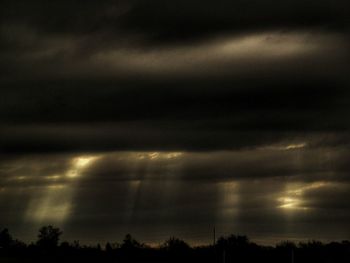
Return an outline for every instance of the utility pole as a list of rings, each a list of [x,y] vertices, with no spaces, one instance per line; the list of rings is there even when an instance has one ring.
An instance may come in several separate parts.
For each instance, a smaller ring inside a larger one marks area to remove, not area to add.
[[[213,231],[213,246],[217,245],[216,244],[216,231],[214,226]]]
[[[213,232],[213,245],[214,259],[214,263],[218,262],[217,261],[217,257],[216,246],[216,230],[214,225]]]

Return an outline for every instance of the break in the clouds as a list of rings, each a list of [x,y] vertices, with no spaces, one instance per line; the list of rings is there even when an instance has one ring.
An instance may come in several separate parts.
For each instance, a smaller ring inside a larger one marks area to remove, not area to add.
[[[46,223],[53,223],[63,226],[68,238],[92,242],[118,238],[127,232],[135,233],[152,244],[176,233],[196,243],[209,242],[211,229],[215,225],[220,233],[246,233],[265,243],[284,238],[298,239],[309,238],[334,239],[349,238],[349,207],[346,201],[349,196],[349,159],[350,64],[348,3],[344,0],[296,1],[140,1],[0,1],[0,226],[9,226],[20,237],[32,240],[34,226]]]

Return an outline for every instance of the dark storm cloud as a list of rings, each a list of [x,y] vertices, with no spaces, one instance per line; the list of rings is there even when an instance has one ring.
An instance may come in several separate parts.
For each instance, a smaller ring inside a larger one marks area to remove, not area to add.
[[[193,81],[179,80],[171,81],[127,80],[93,81],[85,80],[58,80],[23,83],[4,83],[0,118],[4,122],[95,122],[116,121],[154,119],[176,120],[222,118],[254,118],[255,112],[261,110],[269,122],[269,117],[276,118],[280,115],[296,115],[300,112],[304,112],[306,116],[299,119],[308,118],[308,114],[317,114],[317,111],[331,111],[328,113],[347,110],[347,106],[345,84],[328,82],[327,80],[308,79],[286,80],[280,77],[273,80],[264,79],[260,76],[253,79],[234,79],[228,78],[224,80],[202,80]],[[281,109],[281,113],[274,112]]]
[[[29,155],[9,156],[11,157],[1,156],[0,161],[0,185],[4,187],[16,190],[17,189],[29,189],[37,187],[44,187],[51,184],[53,180],[57,184],[64,183],[68,180],[64,178],[54,178],[65,173],[71,165],[72,156],[68,155],[62,155],[52,154],[54,155],[41,156]]]
[[[90,184],[97,183],[100,179],[112,182],[142,180],[166,181],[223,182],[235,180],[249,180],[268,178],[274,178],[282,180],[300,181],[305,182],[326,181],[337,182],[348,181],[350,178],[347,174],[350,169],[347,160],[350,155],[349,150],[337,148],[310,149],[306,147],[296,148],[290,148],[294,145],[277,145],[270,148],[263,148],[247,150],[197,153],[175,153],[161,152],[149,153],[145,152],[135,153],[110,153],[100,160],[87,171],[85,181]]]
[[[203,182],[208,183],[217,183],[235,181],[249,181],[270,178],[286,182],[300,182],[304,183],[323,182],[341,183],[349,181],[348,173],[350,169],[347,161],[350,154],[348,148],[309,148],[304,144],[282,144],[265,147],[233,151],[197,152],[111,152],[95,154],[99,158],[83,172],[83,180],[80,185],[93,186],[104,185],[108,183],[127,183],[139,181],[160,182],[190,182],[194,184]],[[51,155],[37,155],[13,158],[13,160],[2,160],[0,164],[1,172],[1,182],[4,187],[31,187],[37,185],[45,186],[70,183],[69,171],[75,168],[77,158],[88,158],[89,155]]]
[[[283,60],[279,62],[272,69],[260,67],[251,71],[247,68],[234,76],[222,75],[208,77],[188,76],[182,79],[169,75],[165,78],[152,74],[147,77],[142,73],[131,76],[113,77],[110,74],[106,77],[93,73],[83,77],[74,73],[71,79],[34,74],[29,76],[39,80],[15,79],[3,81],[0,117],[3,124],[1,130],[2,150],[7,152],[30,151],[61,151],[146,150],[160,150],[231,149],[271,143],[305,136],[310,139],[310,133],[329,133],[334,137],[339,134],[338,143],[346,143],[346,132],[349,128],[349,122],[345,116],[349,111],[349,94],[345,77],[344,58],[339,65],[326,58],[321,65],[315,55],[309,62],[299,66],[298,71],[290,70],[290,65],[285,68]],[[315,69],[312,60],[326,69],[326,73],[317,75],[322,69]],[[292,68],[297,70],[299,61]],[[164,68],[160,64],[159,73]]]
[[[156,39],[160,41],[178,41],[185,38],[191,39],[219,33],[227,31],[234,31],[242,32],[251,30],[271,28],[285,28],[319,26],[343,28],[348,26],[348,18],[342,7],[346,7],[347,3],[343,0],[336,3],[329,1],[232,1],[221,1],[217,2],[209,1],[175,1],[167,2],[155,0],[157,1],[139,1],[125,18],[125,25],[131,29],[149,32]]]
[[[350,214],[349,210],[350,208],[348,200],[349,200],[349,184],[330,184],[330,185],[321,189],[314,189],[308,192],[304,197],[308,200],[306,204],[318,209],[326,209],[324,210],[331,209],[338,210],[340,214],[343,213],[345,218]]]
[[[348,5],[347,1],[343,0],[332,1],[328,0],[314,1],[258,1],[254,0],[248,1],[217,1],[219,2],[194,0],[188,1],[163,1],[159,0],[145,1],[130,0],[130,1],[68,1],[29,1],[2,1],[2,18],[5,22],[28,24],[41,30],[52,33],[63,33],[84,34],[112,32],[121,32],[125,34],[143,34],[147,40],[165,42],[181,41],[185,39],[193,39],[206,37],[225,32],[243,32],[256,29],[321,27],[338,30],[348,29],[349,19],[346,12]]]
[[[345,117],[349,111],[348,71],[349,65],[346,1],[282,1],[222,1],[218,3],[207,1],[83,1],[2,1],[1,48],[1,97],[0,111],[2,152],[30,152],[131,150],[216,150],[258,146],[305,136],[310,139],[312,132],[327,132],[333,135],[349,130],[349,123]]]

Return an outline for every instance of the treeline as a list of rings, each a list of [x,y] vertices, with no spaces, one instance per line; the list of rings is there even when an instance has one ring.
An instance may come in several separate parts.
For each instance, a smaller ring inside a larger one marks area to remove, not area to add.
[[[37,241],[29,244],[13,238],[7,229],[0,230],[0,262],[5,263],[28,262],[147,262],[158,263],[171,262],[200,262],[223,263],[250,262],[270,262],[274,263],[293,262],[323,262],[327,263],[340,262],[350,262],[350,241],[324,243],[317,241],[303,242],[296,244],[292,242],[286,241],[280,243],[275,246],[264,246],[258,245],[250,241],[246,236],[232,235],[221,237],[213,244],[204,246],[192,247],[182,240],[174,237],[173,236],[157,247],[151,247],[136,240],[129,234],[119,243],[107,243],[102,246],[99,244],[92,246],[81,245],[78,240],[71,243],[65,241],[60,242],[62,231],[58,228],[51,226],[45,226],[39,229]]]

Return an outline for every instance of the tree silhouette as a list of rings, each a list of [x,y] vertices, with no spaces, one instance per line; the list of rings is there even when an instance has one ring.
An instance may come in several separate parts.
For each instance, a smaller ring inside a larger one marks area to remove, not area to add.
[[[62,235],[62,231],[58,228],[52,227],[54,226],[48,225],[50,226],[45,226],[40,228],[39,231],[37,245],[41,247],[49,249],[57,247],[59,240],[60,236]]]
[[[175,237],[172,237],[165,241],[162,247],[164,249],[171,252],[185,252],[189,250],[190,248],[190,246],[184,241]]]
[[[124,239],[122,244],[121,245],[121,249],[126,250],[132,250],[139,249],[144,247],[144,245],[140,243],[136,240],[129,234],[127,234]]]
[[[105,251],[109,253],[110,252],[113,250],[112,246],[108,241],[105,246]]]
[[[0,248],[5,248],[5,249],[10,247],[13,242],[13,240],[7,228],[3,229],[0,233]]]
[[[231,248],[246,247],[248,244],[249,246],[249,239],[245,236],[235,235],[231,235],[227,237],[221,237],[217,242],[217,246],[226,249]]]
[[[249,241],[246,236],[234,235],[219,238],[214,247],[212,244],[202,246],[194,247],[189,246],[186,242],[178,238],[172,237],[167,240],[159,247],[148,246],[135,240],[130,234],[126,235],[121,245],[114,243],[106,243],[105,249],[101,249],[101,245],[80,245],[77,240],[73,243],[63,242],[58,246],[59,241],[62,233],[59,228],[51,226],[43,226],[39,231],[37,244],[32,243],[28,245],[18,240],[12,238],[7,229],[0,229],[0,262],[35,262],[39,263],[44,262],[94,262],[147,263],[151,262],[156,263],[199,262],[204,263],[261,262],[277,263],[290,262],[306,263],[310,262],[325,263],[346,263],[350,262],[350,241],[332,242],[327,244],[316,241],[309,241],[306,243],[295,243],[288,241],[281,242],[275,246],[262,246]]]

